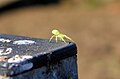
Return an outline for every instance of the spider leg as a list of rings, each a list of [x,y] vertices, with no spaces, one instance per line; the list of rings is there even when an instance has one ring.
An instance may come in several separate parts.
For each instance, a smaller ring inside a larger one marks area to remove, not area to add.
[[[73,42],[74,42],[71,38],[65,35],[63,36],[68,39]]]
[[[61,36],[60,38],[65,44],[66,42]]]
[[[58,37],[56,35],[55,39],[56,37],[55,41],[56,40],[57,43],[57,39]]]
[[[49,43],[51,41],[53,37],[55,37],[55,35],[52,35],[50,39],[49,38]]]

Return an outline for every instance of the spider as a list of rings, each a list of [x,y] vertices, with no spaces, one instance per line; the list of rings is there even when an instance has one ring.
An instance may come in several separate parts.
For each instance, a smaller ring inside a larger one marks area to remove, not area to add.
[[[52,29],[52,34],[53,34],[50,39],[49,42],[53,39],[52,38],[56,37],[55,38],[55,39],[57,43],[58,38],[64,42],[65,43],[66,43],[65,39],[69,39],[67,40],[74,42],[72,39],[64,34],[60,33],[59,31],[54,29],[53,31]]]

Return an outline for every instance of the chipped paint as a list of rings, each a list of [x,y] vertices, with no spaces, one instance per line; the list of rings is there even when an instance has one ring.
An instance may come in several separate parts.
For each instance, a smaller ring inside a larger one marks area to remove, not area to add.
[[[0,41],[4,43],[6,42],[10,42],[12,40],[1,38],[0,37]]]
[[[16,40],[18,41],[14,41],[13,44],[19,44],[17,45],[28,44],[34,44],[35,42],[36,41],[28,40]]]
[[[1,47],[0,50],[0,55],[7,55],[11,53],[12,52],[12,48],[7,48]]]
[[[33,63],[29,62],[30,63],[18,64],[19,63],[10,64],[8,67],[8,69],[12,69],[12,71],[10,71],[10,75],[17,74],[15,73],[20,73],[27,70],[31,69],[33,67]]]
[[[21,71],[25,71],[31,69],[33,67],[33,63],[26,63],[28,64],[21,65],[20,68]]]
[[[13,57],[8,59],[8,65],[9,63],[8,67],[5,63],[5,65],[3,65],[3,67],[7,67],[9,69],[13,69],[13,71],[10,71],[13,73],[10,73],[11,75],[17,73],[18,73],[31,69],[33,67],[33,63],[31,62],[25,61],[28,59],[34,58],[33,57],[29,55],[25,55],[21,56],[20,55],[16,55]],[[14,71],[15,69],[15,73]]]
[[[30,59],[34,57],[30,56],[30,55],[19,56],[21,55],[16,55],[13,57],[8,59],[8,63],[19,63],[26,60],[26,59]]]

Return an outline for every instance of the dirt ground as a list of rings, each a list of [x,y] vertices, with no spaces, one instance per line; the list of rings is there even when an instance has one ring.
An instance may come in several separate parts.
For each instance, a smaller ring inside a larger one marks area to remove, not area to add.
[[[120,79],[120,3],[116,2],[107,4],[101,7],[97,8],[86,8],[88,7],[82,5],[78,5],[79,0],[77,0],[73,3],[74,2],[70,2],[67,4],[65,3],[61,5],[54,5],[44,6],[24,8],[4,13],[5,14],[0,15],[0,33],[11,34],[28,36],[40,38],[44,38],[49,39],[52,34],[51,35],[51,30],[53,29],[57,29],[59,30],[73,39],[77,45],[78,49],[78,64],[79,78],[84,79]]]

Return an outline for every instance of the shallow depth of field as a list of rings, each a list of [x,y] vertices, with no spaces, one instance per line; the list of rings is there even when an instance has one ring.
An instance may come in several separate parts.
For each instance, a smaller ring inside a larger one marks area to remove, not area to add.
[[[49,5],[35,6],[21,8],[14,10],[13,10],[0,14],[0,33],[11,34],[26,36],[30,36],[32,37],[49,39],[50,38],[52,34],[51,33],[52,29],[57,29],[59,30],[73,39],[77,45],[78,49],[78,55],[77,53],[78,59],[78,68],[79,78],[84,79],[120,79],[120,1],[118,0],[61,0],[61,2],[57,4],[53,5]],[[4,4],[8,2],[2,2],[2,0],[1,0],[0,5],[6,5]]]

